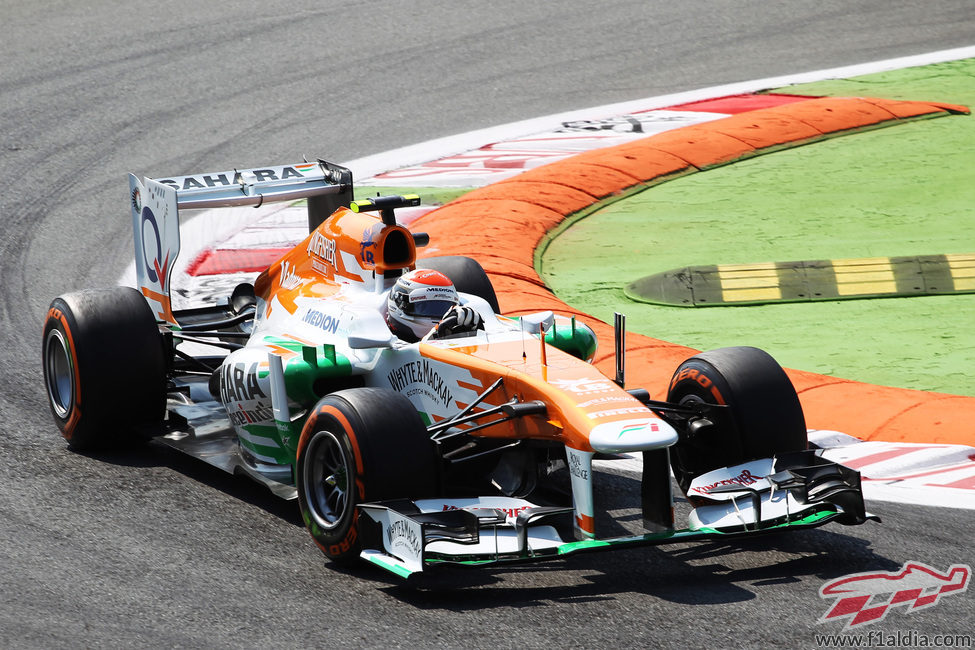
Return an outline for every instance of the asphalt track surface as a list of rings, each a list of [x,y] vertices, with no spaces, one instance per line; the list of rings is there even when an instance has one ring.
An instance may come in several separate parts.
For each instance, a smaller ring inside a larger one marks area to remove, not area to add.
[[[304,155],[346,160],[454,133],[577,108],[728,83],[971,45],[975,16],[969,2],[718,2],[706,4],[642,2],[586,3],[574,0],[558,3],[372,3],[240,2],[231,5],[172,2],[141,8],[122,2],[0,2],[0,246],[0,378],[0,450],[0,646],[19,647],[519,646],[814,647],[813,633],[840,631],[838,624],[816,625],[827,604],[817,593],[824,580],[869,569],[892,570],[913,559],[943,569],[952,564],[973,564],[971,512],[873,503],[886,522],[725,544],[688,545],[583,556],[546,565],[442,573],[408,587],[374,570],[338,571],[312,545],[294,509],[255,487],[154,447],[91,457],[69,452],[56,433],[43,396],[39,360],[40,322],[51,298],[70,289],[114,284],[132,253],[124,173],[168,174],[293,161]],[[877,627],[934,634],[970,633],[971,594],[962,594],[909,617],[895,611]],[[624,473],[611,480],[605,504],[636,483]]]

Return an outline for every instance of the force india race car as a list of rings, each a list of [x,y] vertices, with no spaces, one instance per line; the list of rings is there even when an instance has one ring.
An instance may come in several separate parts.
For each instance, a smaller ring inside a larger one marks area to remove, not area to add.
[[[597,338],[586,324],[545,312],[514,318],[501,316],[494,289],[479,263],[463,256],[416,258],[429,238],[397,224],[394,210],[419,203],[417,196],[388,196],[353,202],[351,171],[322,161],[274,167],[130,182],[138,290],[128,287],[70,292],[53,300],[43,330],[43,368],[52,415],[71,449],[84,450],[150,438],[232,473],[254,478],[285,499],[297,499],[302,517],[317,545],[335,562],[366,560],[404,577],[436,564],[478,564],[551,558],[582,551],[743,535],[836,522],[858,525],[866,520],[859,474],[808,450],[803,412],[788,376],[770,356],[756,348],[728,348],[697,354],[676,368],[664,402],[652,400],[647,389],[624,389],[623,318],[616,316],[616,379],[607,378],[591,365]],[[249,283],[240,284],[221,304],[174,311],[169,280],[178,251],[180,210],[307,200],[310,235]],[[384,320],[386,297],[397,278],[418,266],[442,271],[454,284],[462,302],[483,317],[480,330],[406,343],[394,336]],[[643,515],[640,530],[622,535],[600,534],[606,514],[596,509],[594,460],[641,458],[642,478],[633,502]],[[692,507],[682,527],[675,526],[671,472]]]

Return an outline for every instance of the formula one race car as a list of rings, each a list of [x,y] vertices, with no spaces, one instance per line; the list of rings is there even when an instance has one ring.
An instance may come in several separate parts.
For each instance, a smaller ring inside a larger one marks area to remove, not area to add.
[[[397,224],[394,210],[420,202],[417,196],[389,196],[353,202],[351,171],[320,161],[275,167],[143,181],[129,175],[139,290],[126,287],[68,293],[53,300],[43,330],[43,368],[52,414],[70,448],[80,450],[151,438],[223,469],[255,479],[283,498],[297,498],[308,531],[327,556],[340,563],[364,559],[404,577],[442,563],[477,564],[550,558],[581,551],[741,535],[828,523],[857,524],[866,521],[859,474],[808,450],[803,412],[787,375],[769,355],[755,348],[729,348],[698,354],[677,367],[664,401],[653,401],[646,389],[624,389],[623,319],[617,317],[616,379],[607,378],[591,365],[597,338],[585,324],[546,312],[516,318],[502,316],[492,284],[477,261],[462,257],[416,258],[429,238]],[[249,283],[240,284],[222,304],[174,311],[170,296],[170,275],[179,247],[179,210],[307,200],[310,235]],[[601,536],[602,512],[596,511],[594,459],[642,459],[638,504],[644,526],[635,534]],[[438,326],[415,342],[400,339],[389,327],[391,300],[411,313],[464,309],[475,327],[462,331]],[[452,299],[444,301],[433,289],[390,294],[417,267],[434,270]],[[684,527],[675,527],[671,471],[692,507]]]

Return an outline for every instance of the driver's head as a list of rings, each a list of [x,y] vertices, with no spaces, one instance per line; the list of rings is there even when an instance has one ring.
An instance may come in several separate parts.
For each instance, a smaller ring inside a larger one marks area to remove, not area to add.
[[[387,322],[393,333],[403,340],[412,341],[419,340],[433,329],[450,309],[459,303],[458,295],[451,281],[441,272],[428,269],[418,269],[407,273],[400,277],[390,291],[387,300]]]

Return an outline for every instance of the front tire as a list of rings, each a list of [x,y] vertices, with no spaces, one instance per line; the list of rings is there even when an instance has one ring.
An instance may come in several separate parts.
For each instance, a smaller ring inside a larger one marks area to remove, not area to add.
[[[117,287],[112,289],[79,291],[60,296],[52,302],[44,324],[42,350],[44,381],[53,418],[70,448],[80,451],[103,448],[139,439],[133,432],[159,423],[164,419],[166,400],[166,368],[163,344],[155,318],[145,299],[137,290],[127,287]]]
[[[305,524],[316,543],[329,558],[337,562],[346,564],[356,561],[361,551],[358,522],[360,503],[396,498],[422,498],[436,495],[439,488],[439,463],[425,426],[410,401],[396,392],[373,388],[354,388],[333,393],[320,400],[305,423],[299,442],[296,463],[296,477],[300,510]]]
[[[750,347],[732,347],[701,353],[683,362],[676,371],[671,381],[667,401],[684,405],[694,402],[726,405],[728,412],[711,426],[702,429],[695,435],[682,431],[678,442],[671,450],[671,465],[679,485],[686,492],[693,478],[713,469],[735,465],[754,459],[771,457],[777,454],[807,449],[807,432],[800,402],[791,381],[778,363],[764,351]]]

